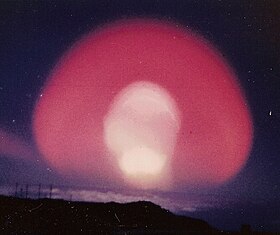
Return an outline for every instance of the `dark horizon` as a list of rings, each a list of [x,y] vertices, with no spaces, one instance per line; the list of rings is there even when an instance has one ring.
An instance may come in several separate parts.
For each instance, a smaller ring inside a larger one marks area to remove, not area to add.
[[[144,200],[139,200],[123,202],[117,202],[113,201],[105,202],[94,202],[80,201],[67,200],[59,198],[52,198],[50,190],[50,195],[45,197],[31,198],[27,195],[0,196],[0,204],[3,209],[0,216],[9,216],[10,225],[4,224],[4,220],[0,221],[3,231],[31,232],[38,231],[46,233],[58,231],[76,231],[76,233],[93,232],[100,234],[111,232],[126,232],[134,234],[139,232],[147,234],[156,234],[160,233],[177,234],[180,232],[193,234],[193,232],[207,234],[238,234],[247,235],[251,234],[274,235],[279,233],[272,230],[265,230],[262,228],[256,229],[250,224],[243,221],[238,228],[231,229],[227,229],[214,226],[209,220],[197,216],[177,213],[169,210],[155,203]],[[40,223],[35,222],[35,227],[30,227],[28,220],[33,216],[35,221],[39,218],[42,222],[44,219],[48,226],[44,225],[46,223]],[[47,211],[51,211],[55,214],[53,223],[46,218]],[[69,215],[62,220],[60,213],[63,212]],[[69,210],[75,209],[76,214],[69,214]],[[19,210],[24,206],[29,213]],[[71,228],[67,225],[71,219],[72,223]],[[97,219],[100,224],[96,223]],[[32,214],[36,211],[36,215]],[[17,219],[20,215],[20,220]],[[112,212],[114,216],[111,216]]]
[[[181,215],[206,221],[212,226],[219,230],[235,232],[240,231],[241,225],[245,224],[249,224],[252,231],[259,232],[278,232],[277,221],[280,204],[276,198],[269,203],[263,203],[261,199],[257,202],[253,202],[248,198],[239,199],[235,198],[231,195],[226,199],[221,194],[199,193],[173,192],[173,193],[156,190],[146,191],[148,190],[132,190],[128,191],[119,189],[78,186],[47,184],[22,184],[16,183],[13,185],[6,185],[4,191],[0,186],[0,195],[4,195],[24,199],[47,199],[62,200],[74,202],[105,203],[115,202],[123,204],[133,202],[144,201],[151,202],[162,207],[170,211],[176,215]]]

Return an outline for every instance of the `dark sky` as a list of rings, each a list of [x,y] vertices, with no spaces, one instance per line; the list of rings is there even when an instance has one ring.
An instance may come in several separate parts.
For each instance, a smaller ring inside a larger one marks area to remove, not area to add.
[[[223,209],[237,218],[240,214],[240,210],[245,210],[244,220],[257,224],[264,214],[268,221],[264,224],[280,231],[280,214],[275,212],[276,203],[280,195],[280,66],[280,29],[279,25],[280,15],[279,11],[280,5],[279,1],[180,1],[155,1],[151,0],[139,1],[132,1],[74,1],[66,3],[62,1],[1,1],[0,8],[0,127],[6,131],[26,140],[31,145],[35,145],[32,136],[32,114],[34,107],[49,74],[62,54],[78,39],[86,33],[103,24],[117,19],[135,17],[149,17],[175,21],[189,27],[202,35],[216,46],[234,69],[244,90],[252,113],[254,125],[254,141],[250,157],[245,167],[236,178],[217,189],[207,193],[236,199],[238,206],[233,203]],[[216,225],[232,228],[242,221],[228,222],[232,217],[226,217],[221,209],[214,211],[195,215],[211,220],[222,221]],[[23,163],[12,162],[2,154],[0,159],[1,177],[0,183],[6,184],[9,177],[16,178],[12,173],[7,173],[4,168]],[[254,208],[251,203],[259,206]],[[257,210],[253,215],[252,210]]]

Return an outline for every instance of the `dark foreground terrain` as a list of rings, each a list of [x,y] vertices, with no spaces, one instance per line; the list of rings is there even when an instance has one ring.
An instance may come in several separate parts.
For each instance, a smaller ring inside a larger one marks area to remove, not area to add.
[[[204,221],[176,215],[150,202],[144,202],[144,201],[122,204],[112,202],[107,203],[70,202],[62,200],[54,200],[46,199],[34,200],[0,196],[0,234],[128,234],[196,234],[206,235],[211,234],[228,234],[226,233],[221,233],[214,229]]]

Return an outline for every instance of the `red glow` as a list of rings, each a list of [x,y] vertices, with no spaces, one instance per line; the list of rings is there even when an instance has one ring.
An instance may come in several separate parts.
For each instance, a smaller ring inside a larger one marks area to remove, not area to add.
[[[0,154],[8,155],[12,157],[25,159],[26,160],[35,160],[35,156],[36,156],[35,152],[32,148],[32,147],[28,145],[28,143],[13,134],[0,129]]]
[[[236,174],[246,162],[250,149],[252,138],[252,127],[251,118],[244,98],[234,74],[226,63],[213,47],[201,38],[182,28],[172,24],[148,20],[131,20],[116,23],[92,33],[77,43],[62,59],[52,74],[37,105],[34,116],[34,132],[39,148],[48,161],[60,171],[69,175],[75,174],[89,177],[99,177],[111,180],[118,179],[118,174],[105,147],[103,140],[103,120],[115,95],[126,86],[137,81],[150,81],[166,89],[173,97],[177,104],[181,114],[181,129],[178,137],[178,141],[172,161],[172,176],[176,184],[188,185],[197,184],[216,184],[224,182]]]

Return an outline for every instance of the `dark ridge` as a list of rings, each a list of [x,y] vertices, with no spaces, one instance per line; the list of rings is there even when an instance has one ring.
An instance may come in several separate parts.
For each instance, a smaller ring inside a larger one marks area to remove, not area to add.
[[[62,200],[46,199],[39,199],[37,200],[0,196],[0,233],[3,234],[214,234],[214,229],[204,221],[183,216],[178,216],[150,202],[144,201],[134,202],[123,204],[112,202],[106,203],[72,202]]]
[[[181,234],[190,235],[279,235],[279,233],[273,233],[255,232],[251,231],[250,225],[242,225],[240,232],[234,232],[218,231],[212,227],[205,221],[184,216],[178,216],[165,209],[151,202],[145,201],[132,202],[123,204],[114,202],[105,203],[87,202],[74,202],[57,199],[27,199],[12,197],[0,196],[0,234],[41,234],[91,234],[95,235],[102,234],[143,235],[148,234],[167,235],[177,235]]]

